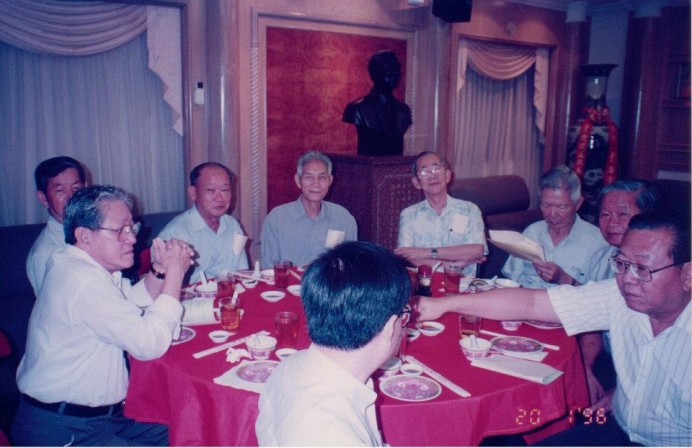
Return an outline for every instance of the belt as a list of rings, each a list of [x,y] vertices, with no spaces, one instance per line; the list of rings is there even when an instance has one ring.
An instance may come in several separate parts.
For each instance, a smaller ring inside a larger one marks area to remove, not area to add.
[[[25,394],[22,394],[22,397],[26,402],[35,407],[52,412],[63,415],[78,417],[94,417],[107,415],[111,415],[119,413],[123,410],[124,403],[94,407],[86,406],[63,402],[51,403],[45,403]]]

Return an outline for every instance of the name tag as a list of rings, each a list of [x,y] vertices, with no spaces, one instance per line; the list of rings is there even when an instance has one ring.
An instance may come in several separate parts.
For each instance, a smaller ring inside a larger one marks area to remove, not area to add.
[[[454,233],[465,233],[467,230],[469,222],[469,218],[467,216],[459,215],[453,215],[452,220],[450,231]]]

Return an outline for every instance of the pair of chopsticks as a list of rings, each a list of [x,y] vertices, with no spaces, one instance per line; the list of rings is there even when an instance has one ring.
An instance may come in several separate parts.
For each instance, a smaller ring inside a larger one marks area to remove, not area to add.
[[[509,335],[507,335],[481,329],[480,333],[486,334],[491,336],[500,337],[505,337]],[[540,341],[536,341],[542,344],[545,348],[556,351],[560,350],[560,347],[556,345],[544,343]]]
[[[465,398],[472,396],[469,392],[459,386],[455,384],[445,377],[435,371],[412,356],[408,355],[405,358],[407,362],[420,365],[423,369],[426,374],[440,383],[444,385],[452,391],[458,395]]]
[[[272,284],[274,283],[266,279],[260,277],[256,277],[242,273],[238,272],[232,272],[229,274],[236,276],[250,280],[255,280],[267,283],[268,284]]]

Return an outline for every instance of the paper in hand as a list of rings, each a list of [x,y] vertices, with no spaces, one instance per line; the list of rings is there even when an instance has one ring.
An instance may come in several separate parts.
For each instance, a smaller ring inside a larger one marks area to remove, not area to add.
[[[545,261],[545,257],[543,247],[536,242],[515,231],[503,230],[499,231],[495,230],[489,230],[490,237],[489,241],[496,246],[514,256],[520,258],[530,261]]]

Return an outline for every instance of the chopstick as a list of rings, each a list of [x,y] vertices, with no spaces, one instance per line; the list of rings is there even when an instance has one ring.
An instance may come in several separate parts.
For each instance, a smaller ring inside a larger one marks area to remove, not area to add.
[[[273,284],[272,282],[266,279],[260,277],[256,277],[238,272],[231,272],[231,275],[238,276],[247,279],[251,280],[255,280],[267,283],[268,284]]]
[[[206,350],[201,351],[193,354],[194,358],[198,359],[202,357],[225,350],[232,347],[239,345],[245,342],[255,336],[260,336],[269,335],[269,332],[263,330],[257,333],[223,344],[219,345]]]
[[[486,334],[491,336],[500,337],[505,337],[509,335],[507,335],[498,333],[486,330],[480,329],[480,333]],[[556,351],[560,350],[560,347],[556,345],[544,343],[539,341],[537,342],[541,343],[545,348]]]
[[[301,276],[292,270],[289,270],[290,274],[300,281],[302,280],[302,276]]]
[[[425,373],[445,386],[458,395],[465,398],[472,396],[469,392],[457,385],[453,383],[449,380],[412,356],[408,355],[405,357],[408,362],[417,364],[423,367]]]

